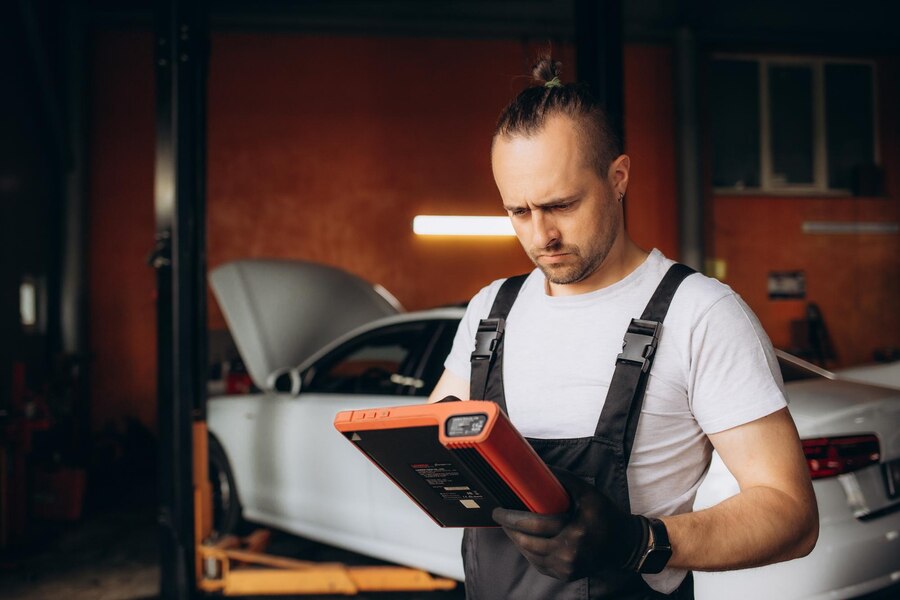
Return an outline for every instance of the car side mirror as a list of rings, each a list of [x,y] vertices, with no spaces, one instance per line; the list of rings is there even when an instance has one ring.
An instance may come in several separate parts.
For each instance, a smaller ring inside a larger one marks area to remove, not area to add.
[[[295,397],[299,395],[302,387],[302,380],[299,371],[295,368],[281,368],[270,374],[267,381],[267,388],[273,391],[284,393],[288,393]]]

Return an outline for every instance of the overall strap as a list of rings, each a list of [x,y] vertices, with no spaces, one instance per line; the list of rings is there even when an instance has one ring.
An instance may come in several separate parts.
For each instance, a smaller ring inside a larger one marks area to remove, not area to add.
[[[639,319],[632,319],[624,338],[622,353],[618,355],[615,369],[596,430],[595,435],[612,441],[622,449],[626,465],[629,460],[640,415],[649,374],[664,320],[674,295],[683,280],[696,271],[678,263],[672,265],[658,286]]]
[[[471,355],[470,398],[480,400],[491,400],[498,403],[506,413],[506,406],[502,383],[502,373],[499,367],[502,363],[502,341],[506,318],[528,274],[523,274],[506,279],[501,286],[491,308],[488,318],[480,320],[476,334],[475,349]]]

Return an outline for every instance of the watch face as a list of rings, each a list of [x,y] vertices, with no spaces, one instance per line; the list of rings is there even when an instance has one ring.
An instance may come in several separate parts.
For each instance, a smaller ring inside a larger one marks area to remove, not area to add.
[[[667,547],[655,548],[649,549],[646,558],[640,568],[640,573],[655,574],[660,572],[664,569],[672,554],[671,548]]]
[[[660,519],[649,519],[649,526],[652,532],[653,543],[647,550],[639,569],[640,573],[654,574],[662,571],[671,557],[672,551],[665,525]]]

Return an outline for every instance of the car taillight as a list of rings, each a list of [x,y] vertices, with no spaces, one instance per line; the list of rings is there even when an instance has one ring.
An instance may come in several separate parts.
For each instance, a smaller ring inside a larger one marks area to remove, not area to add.
[[[854,471],[876,463],[880,460],[880,448],[878,438],[873,435],[860,435],[859,436],[827,437],[802,440],[803,447],[811,477],[815,479],[830,477]]]

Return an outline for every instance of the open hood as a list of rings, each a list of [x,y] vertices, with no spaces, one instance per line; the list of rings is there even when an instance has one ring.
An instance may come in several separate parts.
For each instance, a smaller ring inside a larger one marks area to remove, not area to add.
[[[277,369],[296,366],[315,352],[341,335],[369,321],[402,312],[402,307],[386,290],[336,268],[310,262],[283,260],[245,259],[225,264],[211,271],[209,277],[211,286],[247,369],[257,387],[268,390],[267,377]]]

